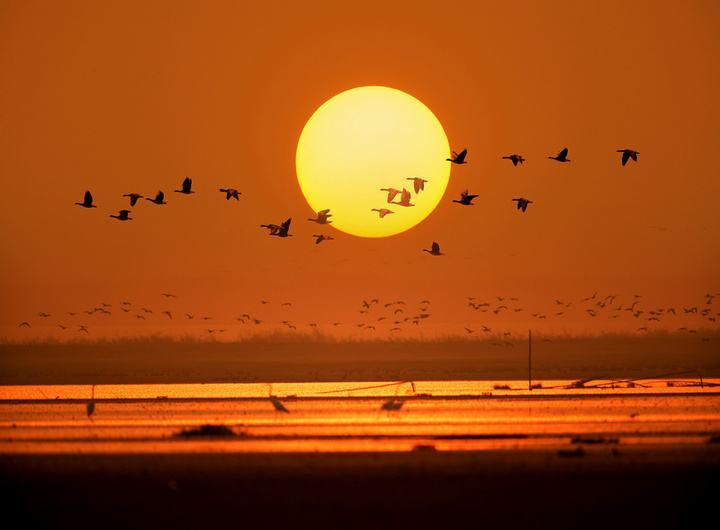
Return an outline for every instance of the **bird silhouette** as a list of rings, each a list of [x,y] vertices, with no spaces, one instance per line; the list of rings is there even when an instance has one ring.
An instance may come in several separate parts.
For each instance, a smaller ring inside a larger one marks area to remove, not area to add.
[[[405,207],[409,207],[416,206],[410,202],[411,197],[411,193],[406,189],[404,187],[401,194],[401,198],[399,202],[392,202],[392,204],[394,204]]]
[[[112,215],[111,213],[110,217],[122,221],[132,220],[133,219],[129,217],[130,211],[131,210],[128,210],[124,209],[119,211],[118,215]]]
[[[325,209],[317,212],[317,218],[309,218],[306,220],[310,221],[315,222],[319,224],[330,224],[333,222],[328,218],[333,215],[329,213],[331,209]]]
[[[88,418],[89,418],[94,414],[95,410],[95,400],[94,395],[95,385],[92,385],[91,393],[91,397],[90,399],[86,404],[86,413]]]
[[[284,222],[280,225],[274,224],[264,224],[259,226],[269,229],[269,236],[287,237],[292,235],[288,233],[291,222],[291,217]]]
[[[272,224],[261,224],[260,227],[267,228],[269,231],[269,235],[274,235],[281,229],[280,225]]]
[[[510,160],[513,164],[516,167],[518,163],[523,164],[525,160],[525,158],[520,155],[516,154],[511,154],[513,155],[503,156],[502,159],[506,159]]]
[[[234,198],[235,200],[239,200],[239,195],[241,195],[241,191],[240,193],[237,189],[231,188],[220,188],[219,191],[225,193],[226,195],[226,200],[231,200],[229,199]]]
[[[169,311],[163,311],[162,314],[166,315],[169,319],[173,319],[172,313]]]
[[[622,166],[625,166],[627,162],[631,159],[635,162],[637,162],[637,157],[639,152],[627,148],[625,149],[620,149],[615,152],[622,153],[622,157],[621,162]]]
[[[525,212],[529,204],[531,204],[533,201],[530,200],[522,197],[518,198],[514,198],[511,200],[517,202],[517,208],[518,210],[522,210],[522,212]]]
[[[26,327],[30,328],[31,326],[28,321],[24,321],[20,323],[18,327]]]
[[[86,208],[96,208],[97,206],[93,204],[93,199],[92,195],[90,191],[86,191],[84,195],[83,203],[77,202],[74,204]]]
[[[424,184],[428,181],[419,177],[411,177],[405,179],[408,180],[413,181],[414,189],[414,190],[417,195],[420,191],[424,190]]]
[[[390,411],[397,411],[401,409],[404,405],[404,401],[400,399],[395,398],[391,398],[382,404],[381,410]]]
[[[176,192],[188,195],[194,193],[194,191],[192,191],[192,179],[188,177],[187,177],[183,180],[182,185],[180,190],[174,190],[174,192]]]
[[[323,241],[329,240],[333,240],[335,239],[331,236],[327,236],[320,234],[322,235],[313,235],[314,238],[316,238],[315,243],[318,244],[322,242]]]
[[[393,200],[397,194],[402,193],[398,190],[394,188],[381,188],[380,191],[383,191],[388,193],[387,199],[387,203],[393,203]]]
[[[272,394],[272,386],[268,383],[268,392],[269,398],[274,408],[277,412],[288,413],[290,412],[284,405],[277,396]]]
[[[162,191],[158,191],[155,197],[153,198],[144,197],[144,199],[158,205],[163,205],[167,204],[164,199],[165,197],[163,192]]]
[[[177,296],[175,294],[169,293],[161,293],[162,296],[166,298],[176,298]]]
[[[378,212],[379,216],[380,219],[384,218],[386,215],[394,213],[394,212],[388,209],[382,208],[380,209],[374,208],[370,210],[373,211]]]
[[[275,233],[274,233],[269,234],[271,235],[277,236],[283,238],[291,236],[293,234],[289,234],[289,230],[292,219],[290,218],[289,218],[281,224],[277,232]]]
[[[448,161],[455,164],[466,164],[467,149],[464,149],[459,153],[454,152],[456,151],[452,151],[452,156],[453,157],[445,159]]]
[[[455,199],[455,200],[451,201],[463,205],[473,205],[473,200],[479,196],[477,195],[469,194],[469,190],[464,190],[466,191],[461,192],[461,196],[460,200]]]
[[[426,249],[423,249],[423,251],[427,252],[432,255],[435,256],[439,256],[444,255],[444,254],[440,252],[440,247],[438,243],[437,242],[433,242],[430,250]]]
[[[566,162],[570,162],[570,159],[567,159],[568,152],[568,148],[564,148],[555,156],[551,156],[547,157],[550,159],[557,160],[556,161],[565,163]]]
[[[133,207],[135,206],[138,200],[138,199],[143,198],[143,196],[137,193],[127,193],[129,194],[124,194],[123,197],[129,197],[130,201],[130,206]]]

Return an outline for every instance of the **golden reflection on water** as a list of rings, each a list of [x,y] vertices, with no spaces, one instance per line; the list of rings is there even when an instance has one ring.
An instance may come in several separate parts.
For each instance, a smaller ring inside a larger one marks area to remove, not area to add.
[[[73,453],[144,452],[211,452],[360,451],[467,450],[556,448],[576,438],[591,437],[614,447],[621,445],[706,443],[710,436],[720,432],[720,394],[714,386],[668,387],[665,381],[657,381],[647,388],[519,390],[523,382],[504,382],[511,390],[493,389],[497,382],[455,381],[451,382],[420,382],[385,385],[381,383],[305,383],[247,384],[165,385],[103,385],[95,387],[96,408],[92,418],[87,418],[85,406],[92,388],[86,385],[0,387],[0,453],[37,452]],[[224,438],[178,438],[179,431],[204,424],[223,424],[231,429],[235,436]],[[380,410],[387,398],[402,398],[404,406],[398,411]],[[270,392],[282,399],[290,414],[276,412],[268,398]],[[569,382],[544,382],[544,386],[563,386]]]

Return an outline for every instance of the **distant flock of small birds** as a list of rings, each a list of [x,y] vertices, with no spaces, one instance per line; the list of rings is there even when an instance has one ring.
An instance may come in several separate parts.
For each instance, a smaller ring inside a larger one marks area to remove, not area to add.
[[[404,187],[400,190],[392,187],[379,189],[386,194],[386,203],[404,207],[413,207],[411,192]],[[267,230],[270,236],[285,238],[292,236],[290,232],[292,217],[278,224],[271,223],[259,225]],[[167,205],[164,192],[160,190],[152,198],[133,192],[124,194],[129,200],[130,207],[135,207],[140,199],[159,205]],[[328,225],[332,223],[330,209],[317,211],[316,217],[307,219],[320,225]],[[459,199],[453,199],[452,202],[465,206],[474,206],[473,202],[479,195],[470,193],[466,188],[461,194]],[[467,164],[467,147],[459,152],[452,151],[452,157],[445,160],[455,165]],[[622,153],[621,163],[624,167],[629,160],[637,162],[639,152],[632,149],[617,149],[617,153]],[[406,180],[411,181],[416,195],[423,191],[428,180],[418,177],[406,177]],[[187,177],[182,181],[181,188],[173,191],[185,195],[195,194],[192,188],[193,182],[191,178]],[[88,209],[97,207],[89,190],[84,193],[83,202],[76,202],[75,205]],[[533,201],[524,197],[511,198],[518,210],[524,213]],[[225,195],[226,200],[234,199],[239,202],[241,192],[234,188],[226,187],[218,190]],[[108,216],[119,221],[132,221],[131,209],[120,209],[117,214],[112,214]],[[569,163],[568,148],[564,148],[556,155],[547,157],[561,163]],[[519,153],[501,157],[512,162],[513,166],[525,163],[526,159]],[[438,242],[433,242],[430,249],[422,249],[433,256],[443,256]],[[380,220],[395,212],[386,207],[370,209],[377,213]],[[312,234],[316,244],[333,240],[333,237],[323,234]],[[399,200],[395,200],[399,194]]]
[[[591,295],[574,301],[555,299],[541,311],[532,311],[520,305],[520,299],[512,296],[498,296],[482,301],[475,297],[467,297],[466,306],[481,316],[483,323],[465,323],[462,328],[469,335],[480,332],[504,337],[504,341],[493,345],[512,345],[505,339],[513,334],[509,331],[498,329],[496,323],[490,328],[490,319],[498,317],[504,318],[504,325],[509,324],[506,315],[527,315],[539,321],[555,320],[566,317],[573,311],[593,319],[600,318],[617,319],[623,317],[633,318],[643,324],[636,329],[636,333],[647,333],[652,322],[671,321],[678,322],[679,317],[692,317],[695,323],[699,318],[716,325],[720,312],[714,303],[720,293],[706,293],[703,302],[693,305],[652,307],[644,304],[642,296],[637,294],[622,299],[613,294],[602,296],[596,292]],[[334,321],[329,323],[307,322],[305,330],[318,331],[323,325],[332,328],[348,326],[370,332],[385,331],[392,336],[405,330],[407,325],[419,326],[432,316],[430,299],[420,300],[413,310],[404,300],[381,301],[379,297],[362,301],[358,310],[362,321],[353,323]],[[81,318],[84,314],[90,317],[97,315],[109,317],[117,310],[140,321],[144,321],[156,314],[169,321],[175,320],[211,322],[216,319],[210,315],[200,315],[195,312],[183,312],[178,309],[155,310],[146,306],[138,306],[125,299],[117,306],[105,302],[83,311],[67,312],[65,318],[56,322],[57,327],[64,332],[91,333],[86,323],[67,324],[67,317]],[[282,326],[289,330],[297,330],[304,325],[286,318],[275,322],[245,312],[233,318],[238,324]],[[685,325],[676,327],[677,332],[695,334],[699,330]],[[212,327],[204,330],[210,335],[225,333],[229,328]],[[290,310],[294,305],[289,300],[278,304],[281,310]],[[41,320],[51,319],[53,314],[43,311],[36,314]],[[178,298],[172,293],[160,293],[168,303]],[[28,319],[18,325],[22,328],[30,328],[32,323]],[[272,305],[271,301],[263,299],[258,302],[262,306]]]

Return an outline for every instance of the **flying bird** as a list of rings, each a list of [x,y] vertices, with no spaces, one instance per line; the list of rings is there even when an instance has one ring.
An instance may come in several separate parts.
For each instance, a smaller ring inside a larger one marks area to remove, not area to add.
[[[308,218],[308,222],[309,221],[315,222],[319,224],[330,224],[333,222],[328,218],[333,215],[329,213],[331,209],[325,209],[317,212],[317,218]]]
[[[408,180],[413,181],[414,188],[415,194],[419,194],[420,191],[424,190],[424,184],[429,181],[418,177],[411,177],[405,179]]]
[[[461,196],[460,200],[455,199],[455,200],[451,201],[463,205],[473,205],[473,200],[479,196],[477,195],[469,194],[469,190],[464,190],[466,191],[461,192]]]
[[[83,203],[77,202],[74,204],[86,208],[96,208],[97,206],[93,204],[93,199],[92,195],[90,191],[86,191],[84,195]]]
[[[447,158],[446,160],[452,162],[450,163],[459,164],[466,164],[467,149],[463,149],[460,153],[456,153],[455,151],[452,151],[452,158]]]
[[[568,152],[568,148],[564,148],[555,156],[551,156],[547,157],[550,159],[557,160],[556,161],[565,163],[566,162],[570,162],[570,159],[567,158]]]
[[[188,177],[187,177],[183,180],[182,185],[180,190],[173,190],[176,192],[188,195],[194,193],[194,191],[192,191],[192,179]]]
[[[124,209],[119,211],[118,215],[110,215],[111,218],[114,218],[120,221],[124,221],[131,220],[133,219],[129,217],[130,211],[131,210],[129,210]]]
[[[269,230],[269,236],[276,236],[284,238],[288,237],[293,235],[289,234],[289,230],[291,222],[291,218],[289,218],[280,225],[272,224],[260,225],[260,226]]]
[[[511,154],[513,155],[503,156],[502,159],[506,159],[510,160],[513,164],[516,167],[518,163],[523,164],[525,160],[525,158],[520,155],[516,154]]]
[[[169,319],[173,319],[172,313],[169,311],[163,311],[162,314],[165,314]]]
[[[391,203],[394,204],[405,207],[409,207],[416,206],[410,202],[411,197],[411,193],[406,189],[404,187],[401,194],[401,198],[399,202],[395,202]]]
[[[176,298],[176,295],[175,295],[171,293],[161,293],[162,296],[168,298]]]
[[[384,218],[386,215],[394,213],[394,212],[388,209],[383,208],[381,209],[374,208],[370,210],[378,212],[379,216],[380,219]]]
[[[618,153],[622,153],[622,157],[621,162],[622,166],[625,166],[627,162],[631,159],[635,162],[637,162],[637,157],[639,152],[627,148],[625,149],[621,149],[617,150]]]
[[[393,203],[393,200],[397,194],[402,193],[398,190],[394,188],[383,188],[379,191],[383,191],[388,193],[387,199],[387,203]]]
[[[154,198],[143,197],[146,198],[144,199],[158,205],[163,205],[167,204],[164,199],[165,197],[163,192],[159,190]]]
[[[329,240],[333,240],[335,239],[331,236],[327,236],[320,234],[322,235],[313,235],[314,238],[316,238],[315,243],[318,244],[322,242],[323,241]]]
[[[143,198],[143,196],[137,193],[127,193],[129,194],[124,194],[123,197],[129,197],[130,201],[130,206],[133,207],[135,206],[138,200],[138,199]]]
[[[226,195],[226,200],[231,200],[229,199],[234,198],[236,201],[239,200],[239,195],[241,195],[241,191],[240,193],[237,189],[231,188],[220,188],[219,191],[225,193]]]
[[[440,252],[440,247],[438,243],[437,242],[433,242],[431,248],[431,250],[425,249],[422,250],[434,256],[439,256],[444,255],[444,254]]]
[[[518,210],[522,210],[522,212],[525,212],[529,204],[531,204],[533,201],[530,200],[522,197],[518,198],[514,198],[511,200],[517,202],[517,208]]]
[[[24,321],[20,323],[18,327],[26,327],[30,328],[31,326],[28,321]]]

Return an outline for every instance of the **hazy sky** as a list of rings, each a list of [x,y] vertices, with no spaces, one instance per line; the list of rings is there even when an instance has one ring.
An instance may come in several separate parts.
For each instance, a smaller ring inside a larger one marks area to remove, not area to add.
[[[0,336],[24,336],[17,323],[30,319],[38,331],[37,311],[59,314],[125,299],[160,310],[171,307],[158,294],[164,291],[178,294],[171,309],[215,316],[217,322],[247,311],[277,322],[283,312],[257,304],[260,299],[295,302],[293,319],[300,322],[356,319],[362,298],[432,300],[435,326],[455,329],[484,322],[519,328],[532,321],[480,315],[465,308],[465,297],[517,296],[527,308],[550,311],[553,298],[575,300],[592,294],[643,295],[647,306],[704,305],[704,293],[720,291],[720,226],[717,157],[720,146],[720,3],[712,1],[660,2],[362,2],[58,2],[4,1],[0,3],[0,246]],[[469,165],[454,169],[445,199],[427,221],[403,234],[385,239],[362,239],[335,232],[336,240],[315,246],[310,237],[316,227],[303,220],[311,214],[295,178],[295,148],[304,123],[321,103],[343,90],[362,85],[383,85],[403,90],[424,102],[441,121],[453,148],[469,148]],[[536,324],[547,329],[591,331],[637,327],[637,321],[601,321],[579,314]],[[164,189],[169,205],[138,204],[131,223],[118,223],[107,216],[127,204],[123,192],[152,193]],[[291,217],[295,219],[292,239],[270,238],[258,225]],[[466,188],[481,195],[474,208],[462,208],[449,201]],[[143,323],[126,314],[103,321],[121,329],[142,330]],[[621,168],[616,148],[637,148],[640,162]],[[194,179],[197,193],[189,198],[172,193],[186,174]],[[226,203],[217,187],[236,186],[243,194],[239,203]],[[72,205],[90,188],[99,207],[89,211]],[[535,201],[523,216],[509,199],[520,194]],[[571,164],[559,164],[545,158],[567,145]],[[421,251],[435,240],[447,254],[436,259]],[[517,152],[528,160],[517,169],[500,156]],[[90,326],[100,317],[82,320]]]

